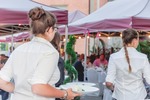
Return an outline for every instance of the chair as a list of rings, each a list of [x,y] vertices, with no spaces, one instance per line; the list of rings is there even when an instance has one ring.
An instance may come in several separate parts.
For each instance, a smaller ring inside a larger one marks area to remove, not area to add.
[[[105,86],[104,86],[103,99],[104,100],[114,100],[112,97],[112,91]]]
[[[103,83],[105,82],[106,74],[106,72],[105,71],[101,69],[101,70],[96,71],[98,72],[98,80],[100,87],[100,91],[101,89],[100,94],[102,96],[104,91],[104,87]]]
[[[93,83],[94,83],[97,85],[95,86],[99,88],[98,75],[97,71],[93,68],[89,68],[87,71],[87,81]],[[95,93],[88,94],[86,95],[93,96],[99,96],[99,92],[93,92]]]
[[[87,76],[88,82],[97,83],[98,83],[98,75],[97,71],[93,68],[89,68],[87,71]]]

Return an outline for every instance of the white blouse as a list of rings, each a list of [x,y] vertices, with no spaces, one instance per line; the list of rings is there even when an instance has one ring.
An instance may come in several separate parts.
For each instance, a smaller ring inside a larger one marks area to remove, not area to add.
[[[42,38],[36,37],[34,37],[31,42],[25,43],[17,48],[13,52],[3,68],[0,72],[0,77],[5,80],[8,81],[9,81],[12,79],[14,79],[15,87],[14,94],[12,98],[12,100],[56,100],[53,98],[47,98],[36,95],[32,93],[31,86],[33,84],[50,84],[51,86],[55,86],[55,83],[59,80],[60,76],[60,73],[58,67],[57,67],[59,55],[56,49],[52,46],[50,42]]]
[[[131,69],[132,67],[132,71],[130,74],[129,71],[128,64],[126,59],[125,54],[124,48],[123,48],[118,52],[111,55],[109,60],[108,69],[106,80],[106,82],[110,82],[114,84],[114,88],[113,97],[117,99],[118,100],[144,100],[144,99],[146,96],[147,95],[146,90],[143,83],[143,76],[150,85],[150,65],[146,55],[139,52],[134,48],[130,47],[128,47],[127,50],[128,50],[128,54],[130,59]]]

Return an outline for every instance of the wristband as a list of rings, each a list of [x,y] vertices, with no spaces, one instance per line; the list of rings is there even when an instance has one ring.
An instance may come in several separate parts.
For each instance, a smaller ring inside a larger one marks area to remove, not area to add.
[[[69,93],[65,90],[62,91],[65,91],[63,98],[60,99],[67,100],[68,94]]]

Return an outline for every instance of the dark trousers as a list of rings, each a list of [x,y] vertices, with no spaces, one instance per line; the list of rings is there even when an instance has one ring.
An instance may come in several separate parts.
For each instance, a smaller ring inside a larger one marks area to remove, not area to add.
[[[0,90],[0,94],[2,98],[2,100],[7,100],[9,96],[9,93],[3,90]]]
[[[84,81],[84,74],[82,73],[78,73],[78,81]]]

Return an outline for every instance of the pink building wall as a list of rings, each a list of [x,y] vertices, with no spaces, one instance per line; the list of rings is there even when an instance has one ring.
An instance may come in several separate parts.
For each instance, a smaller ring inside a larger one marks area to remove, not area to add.
[[[86,14],[88,14],[96,10],[97,8],[96,4],[97,6],[97,0],[34,0],[34,1],[48,5],[52,6],[56,6],[64,8],[63,7],[65,8],[70,12],[77,10],[79,10]],[[100,2],[100,7],[101,7],[108,1],[106,0],[99,0]]]
[[[109,1],[107,0],[100,0],[100,7],[101,7],[107,3]]]

